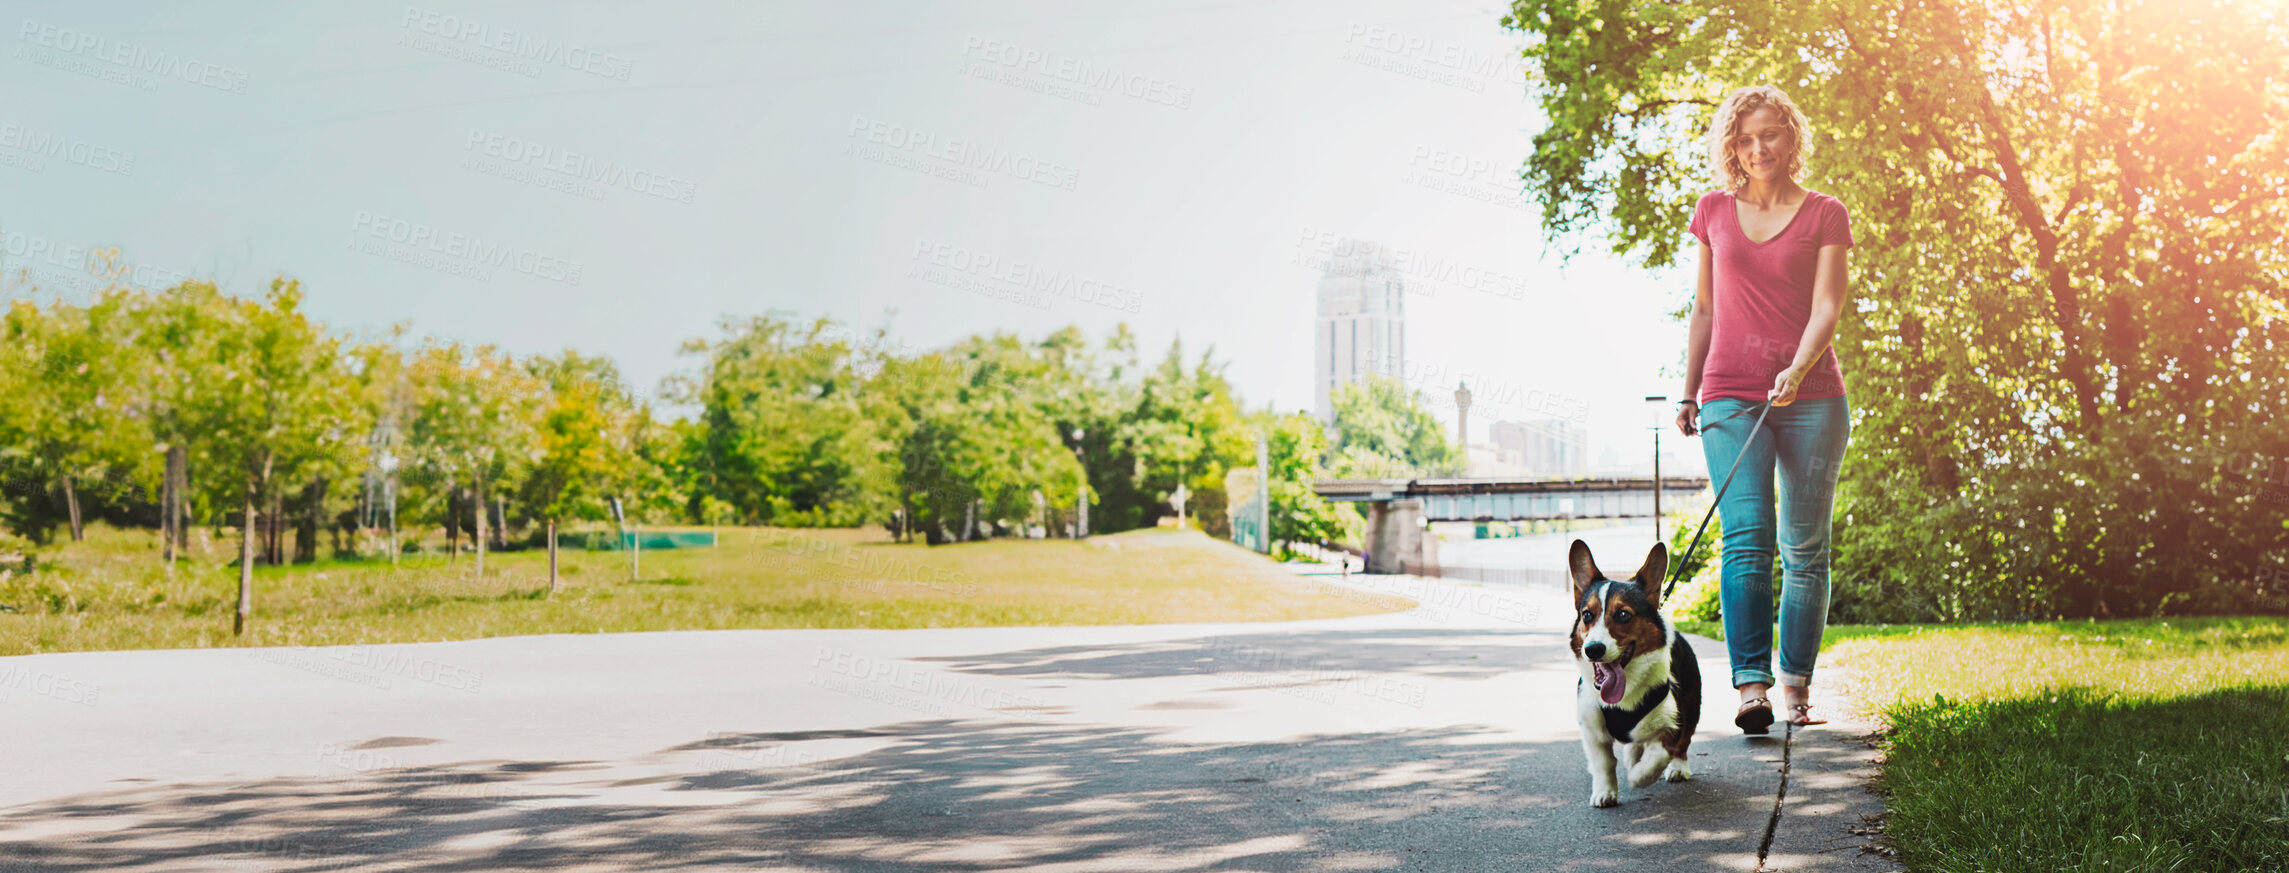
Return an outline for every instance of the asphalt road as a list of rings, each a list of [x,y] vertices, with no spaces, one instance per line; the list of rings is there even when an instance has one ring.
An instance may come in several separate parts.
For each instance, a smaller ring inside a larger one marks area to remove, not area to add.
[[[1577,870],[1894,870],[1853,832],[1882,807],[1864,788],[1871,753],[1852,721],[1751,739],[1730,726],[1730,689],[1716,688],[1695,745],[1695,781],[1624,790],[1620,808],[1594,810],[1571,704],[1577,673],[1564,639],[1570,609],[1558,593],[1375,576],[1360,583],[1425,601],[1411,613],[1295,623],[882,631],[730,631],[528,637],[393,646],[90,653],[0,658],[0,870],[948,870],[1136,871]],[[1705,676],[1725,676],[1721,644],[1695,637]],[[1833,719],[1848,702],[1815,692]]]

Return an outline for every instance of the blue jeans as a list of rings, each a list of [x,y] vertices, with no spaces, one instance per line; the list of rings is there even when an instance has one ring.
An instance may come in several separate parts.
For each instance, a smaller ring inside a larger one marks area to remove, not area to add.
[[[1771,409],[1719,505],[1723,529],[1720,584],[1722,618],[1734,684],[1775,683],[1772,660],[1775,608],[1773,563],[1777,548],[1782,570],[1778,612],[1780,642],[1778,684],[1808,687],[1826,623],[1830,596],[1830,530],[1834,492],[1849,433],[1849,407],[1845,397],[1800,399]],[[1710,475],[1719,483],[1749,439],[1761,403],[1718,397],[1701,406],[1702,443]],[[1778,525],[1775,518],[1775,467],[1779,472]]]

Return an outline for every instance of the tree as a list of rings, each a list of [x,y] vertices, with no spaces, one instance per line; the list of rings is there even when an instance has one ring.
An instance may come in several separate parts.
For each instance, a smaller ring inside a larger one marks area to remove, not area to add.
[[[1839,497],[1837,612],[1852,620],[2121,615],[2288,606],[2258,581],[2289,558],[2278,507],[2289,495],[2289,440],[2272,416],[2288,397],[2289,259],[2279,229],[2289,223],[2288,20],[2261,4],[2055,2],[1976,7],[1945,0],[1904,5],[1840,0],[1788,7],[1700,2],[1656,4],[1522,0],[1503,21],[1530,36],[1525,52],[1548,123],[1522,173],[1569,254],[1592,229],[1650,267],[1677,262],[1694,198],[1709,187],[1700,138],[1716,103],[1734,84],[1778,83],[1811,115],[1818,139],[1807,186],[1839,196],[1854,214],[1851,285],[1856,303],[1835,339],[1856,411]]]
[[[1372,376],[1338,387],[1333,398],[1334,436],[1328,467],[1334,475],[1347,478],[1404,477],[1450,475],[1459,472],[1460,460],[1437,415],[1427,408],[1422,397],[1391,378]]]
[[[1267,487],[1270,503],[1270,542],[1328,543],[1358,538],[1360,517],[1354,512],[1336,512],[1336,507],[1319,496],[1312,487],[1325,476],[1326,430],[1314,416],[1302,413],[1264,417],[1262,422],[1268,441],[1266,455],[1271,470]]]
[[[454,495],[464,482],[468,487],[474,516],[475,574],[483,576],[489,513],[495,493],[510,490],[540,455],[536,430],[543,384],[510,357],[491,346],[465,347],[458,343],[431,343],[417,354],[409,367],[415,402],[406,438],[410,457],[442,485],[448,530],[457,524]]]
[[[1166,500],[1181,486],[1194,496],[1193,505],[1203,508],[1203,519],[1223,520],[1224,475],[1232,467],[1252,463],[1255,438],[1212,351],[1205,354],[1187,371],[1180,341],[1174,341],[1162,363],[1144,378],[1134,404],[1118,424],[1118,436],[1134,459],[1132,477],[1135,488],[1150,500],[1140,511],[1139,525],[1151,525],[1162,516],[1175,514]]]
[[[868,380],[858,370],[859,359],[847,341],[829,336],[833,324],[822,319],[803,329],[770,316],[723,322],[724,337],[713,343],[693,339],[683,351],[706,359],[699,376],[671,381],[668,392],[676,401],[700,407],[699,443],[687,453],[701,462],[702,493],[730,507],[744,523],[801,526],[855,525],[887,512],[892,468],[887,460],[891,446],[865,411],[859,388]]]
[[[127,293],[112,288],[87,308],[58,302],[45,313],[28,300],[16,300],[0,320],[0,369],[12,374],[0,416],[0,443],[27,480],[61,492],[71,541],[84,539],[84,484],[102,480],[107,469],[130,472],[143,457],[144,441],[137,437],[148,430],[130,393],[135,300]],[[25,516],[23,534],[45,540],[47,525],[36,516]]]
[[[243,634],[252,610],[252,571],[257,507],[286,483],[296,483],[343,455],[358,452],[363,431],[340,342],[299,310],[303,295],[298,281],[277,279],[262,302],[222,297],[210,283],[190,282],[170,293],[193,311],[212,315],[200,325],[209,340],[194,346],[204,357],[197,369],[217,379],[201,387],[182,411],[193,430],[206,435],[214,461],[208,480],[212,489],[235,493],[242,510],[238,600],[233,633]]]
[[[890,361],[868,382],[873,392],[889,400],[884,430],[895,437],[900,461],[897,490],[904,530],[921,530],[930,544],[971,539],[978,524],[991,520],[1024,518],[1032,514],[1031,495],[1038,490],[1052,503],[1077,499],[1083,492],[1083,472],[1039,394],[1032,390],[1052,366],[1043,347],[1028,347],[1007,334],[969,339],[950,350]]]
[[[644,454],[645,427],[651,420],[651,409],[630,391],[612,361],[567,350],[554,357],[533,357],[526,362],[527,370],[546,387],[538,427],[539,457],[524,484],[522,502],[538,515],[551,519],[608,520],[610,497],[660,493],[665,488],[654,462]]]

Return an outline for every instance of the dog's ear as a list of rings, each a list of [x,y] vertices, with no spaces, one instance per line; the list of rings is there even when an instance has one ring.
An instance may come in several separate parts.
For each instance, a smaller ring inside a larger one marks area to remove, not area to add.
[[[1576,538],[1571,545],[1569,555],[1569,567],[1574,599],[1578,603],[1584,593],[1592,583],[1605,578],[1595,565],[1589,548],[1584,541]]]
[[[1650,551],[1644,563],[1634,576],[1634,580],[1644,591],[1652,605],[1657,608],[1660,604],[1662,589],[1669,566],[1665,544],[1656,543]]]

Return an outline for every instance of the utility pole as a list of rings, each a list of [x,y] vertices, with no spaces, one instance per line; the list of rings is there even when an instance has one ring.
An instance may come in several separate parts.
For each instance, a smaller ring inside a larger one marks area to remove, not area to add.
[[[1269,475],[1268,444],[1268,433],[1259,428],[1256,450],[1256,463],[1257,469],[1255,510],[1258,517],[1256,545],[1258,552],[1268,555],[1272,553],[1271,543],[1269,495],[1268,484]]]
[[[1469,466],[1467,417],[1472,397],[1466,382],[1459,382],[1454,395],[1458,412],[1458,432],[1457,437],[1464,475],[1468,475]]]
[[[1081,481],[1077,499],[1077,524],[1076,539],[1085,539],[1089,534],[1088,503],[1088,486],[1085,456],[1085,432],[1077,427],[1073,432],[1074,449],[1082,471]]]
[[[549,571],[549,593],[552,597],[559,589],[558,550],[555,519],[551,518],[547,522],[547,544]]]
[[[1663,517],[1661,509],[1661,499],[1663,487],[1660,463],[1661,457],[1659,444],[1662,424],[1657,422],[1653,428],[1654,442],[1653,495],[1653,515],[1656,538],[1656,542],[1665,542],[1661,534]],[[1667,399],[1665,395],[1645,396],[1645,401],[1652,404],[1666,403]]]

